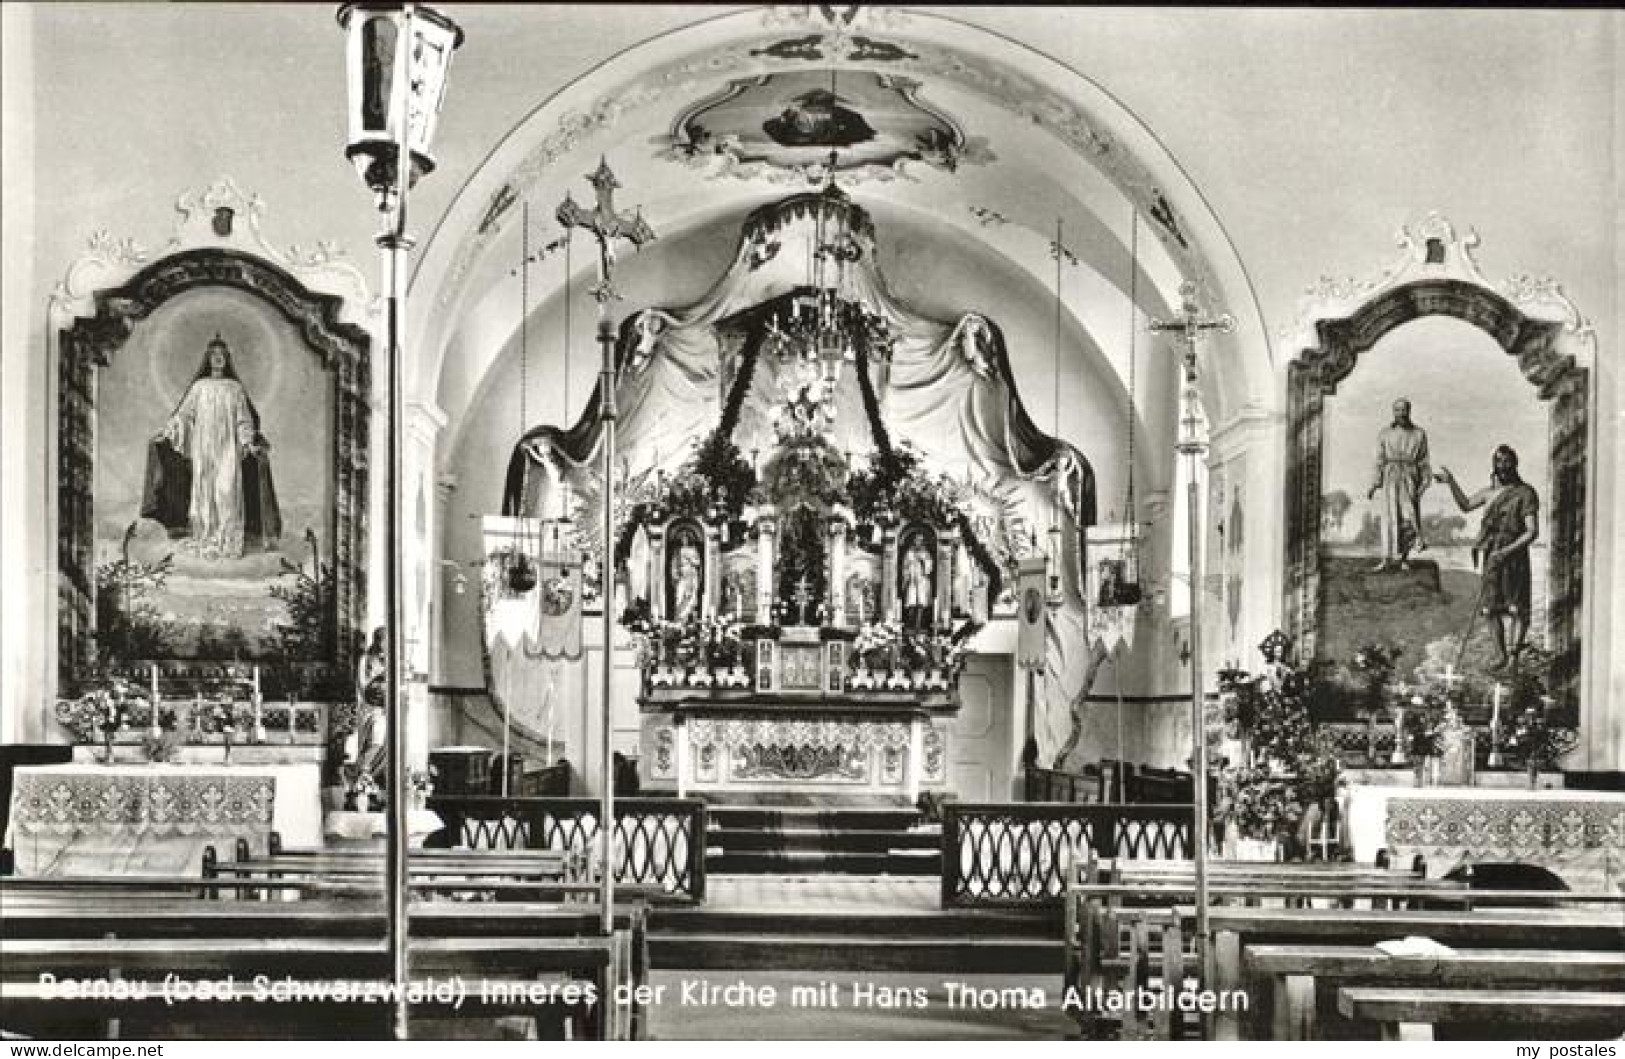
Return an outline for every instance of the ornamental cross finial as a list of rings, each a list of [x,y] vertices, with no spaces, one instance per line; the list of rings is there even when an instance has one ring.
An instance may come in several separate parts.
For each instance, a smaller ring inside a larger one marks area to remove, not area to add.
[[[1186,280],[1181,286],[1182,304],[1180,316],[1172,320],[1152,320],[1147,327],[1153,332],[1175,332],[1185,344],[1184,362],[1187,381],[1194,381],[1196,372],[1196,341],[1204,331],[1233,332],[1235,325],[1234,318],[1227,314],[1211,319],[1203,319],[1196,301],[1196,285]]]
[[[614,240],[624,238],[638,248],[655,238],[655,234],[638,211],[631,216],[615,213],[614,192],[621,185],[602,157],[599,167],[587,177],[595,190],[596,204],[594,209],[588,210],[578,205],[568,193],[556,212],[556,219],[564,228],[584,228],[596,239],[599,251],[599,283],[589,290],[602,307],[621,296],[613,287]]]

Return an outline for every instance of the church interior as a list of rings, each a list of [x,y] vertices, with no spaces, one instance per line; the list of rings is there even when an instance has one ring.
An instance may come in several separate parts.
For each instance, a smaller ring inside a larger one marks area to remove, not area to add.
[[[1609,11],[448,4],[7,4],[0,8],[5,210],[0,425],[0,963],[0,1032],[9,1038],[906,1039],[1617,1039],[1625,1028],[1625,387],[1610,348],[1622,333],[1625,16]]]

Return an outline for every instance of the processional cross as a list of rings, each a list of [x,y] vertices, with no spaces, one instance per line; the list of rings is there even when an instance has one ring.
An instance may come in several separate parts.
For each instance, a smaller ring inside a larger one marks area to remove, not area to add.
[[[598,168],[587,178],[596,191],[596,207],[590,211],[579,206],[568,193],[554,215],[567,234],[571,228],[583,228],[595,238],[599,252],[599,282],[589,290],[598,304],[597,339],[602,350],[598,398],[602,488],[600,588],[604,645],[613,643],[614,609],[609,598],[614,570],[616,491],[616,401],[615,326],[609,315],[610,302],[620,297],[613,287],[614,241],[623,237],[638,247],[656,237],[639,212],[629,218],[614,211],[613,192],[620,184],[602,157]],[[614,827],[600,827],[599,853],[601,924],[606,935],[613,930],[614,878],[610,840]],[[599,767],[600,821],[613,821],[614,775],[609,709],[604,711]],[[605,651],[601,675],[602,702],[612,702],[612,668],[609,651]]]
[[[1154,320],[1149,322],[1148,329],[1153,332],[1176,332],[1185,345],[1184,362],[1187,383],[1194,382],[1196,374],[1196,343],[1201,334],[1208,331],[1231,333],[1235,327],[1235,321],[1228,313],[1212,319],[1203,319],[1195,299],[1197,286],[1192,282],[1186,280],[1181,286],[1182,305],[1179,317],[1170,321]]]
[[[599,167],[587,178],[595,189],[596,207],[590,210],[578,205],[568,193],[556,212],[556,219],[565,229],[584,228],[596,239],[599,252],[599,283],[589,291],[602,307],[621,296],[613,287],[614,239],[625,238],[639,248],[656,237],[651,227],[642,219],[640,210],[629,216],[617,213],[614,206],[614,192],[621,185],[602,157]]]
[[[1188,505],[1188,566],[1190,581],[1190,628],[1188,645],[1191,679],[1191,712],[1193,788],[1193,835],[1209,835],[1208,770],[1204,690],[1204,679],[1201,644],[1203,585],[1201,577],[1200,546],[1203,531],[1200,526],[1197,463],[1206,446],[1200,434],[1197,340],[1205,332],[1229,333],[1236,325],[1229,315],[1204,320],[1196,302],[1196,285],[1188,280],[1181,285],[1182,304],[1180,316],[1171,321],[1152,320],[1148,326],[1152,332],[1175,333],[1184,344],[1183,354],[1186,412],[1183,423],[1186,433],[1177,450],[1191,459],[1191,473],[1187,481]],[[1207,842],[1195,841],[1196,938],[1198,957],[1208,957],[1211,938],[1208,913]]]

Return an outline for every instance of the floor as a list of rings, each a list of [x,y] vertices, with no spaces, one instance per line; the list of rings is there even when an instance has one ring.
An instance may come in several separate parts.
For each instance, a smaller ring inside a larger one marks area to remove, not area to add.
[[[649,986],[659,991],[650,1006],[649,1037],[660,1040],[1062,1040],[1077,1035],[1077,1024],[1060,1007],[1058,976],[952,975],[890,972],[869,974],[819,971],[654,971]],[[884,876],[718,876],[707,878],[707,910],[881,913],[888,911],[939,911],[939,879]]]
[[[649,1036],[655,1040],[1058,1040],[1077,1035],[1076,1023],[1059,1006],[1055,976],[966,975],[945,980],[941,975],[896,973],[861,975],[824,972],[755,971],[653,972],[649,984],[660,992],[650,1008]]]

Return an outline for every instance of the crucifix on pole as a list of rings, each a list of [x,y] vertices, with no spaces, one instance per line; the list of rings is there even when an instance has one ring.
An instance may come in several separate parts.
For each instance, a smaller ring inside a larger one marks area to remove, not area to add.
[[[1197,342],[1207,332],[1231,333],[1235,321],[1228,314],[1204,320],[1197,304],[1195,284],[1188,281],[1181,285],[1182,306],[1180,316],[1170,321],[1154,320],[1148,324],[1150,331],[1175,334],[1183,344],[1184,394],[1183,435],[1176,448],[1190,460],[1187,485],[1188,563],[1190,598],[1189,660],[1191,675],[1191,699],[1193,806],[1192,840],[1195,872],[1197,954],[1204,962],[1204,981],[1209,981],[1210,931],[1208,913],[1207,860],[1209,829],[1207,740],[1201,643],[1202,600],[1200,500],[1198,481],[1199,462],[1207,447],[1200,429]]]
[[[596,240],[599,254],[598,282],[589,291],[598,304],[597,338],[602,353],[599,389],[600,447],[602,482],[602,551],[599,567],[603,652],[601,695],[599,852],[601,923],[605,936],[613,932],[614,865],[613,860],[614,816],[613,812],[612,683],[615,616],[611,588],[613,580],[615,529],[616,398],[615,326],[610,316],[610,303],[622,297],[613,287],[614,241],[624,238],[638,248],[656,236],[639,212],[629,217],[615,212],[613,197],[619,183],[605,161],[601,159],[599,167],[587,178],[596,191],[596,207],[588,211],[567,195],[556,211],[556,219],[566,229],[583,228]]]

